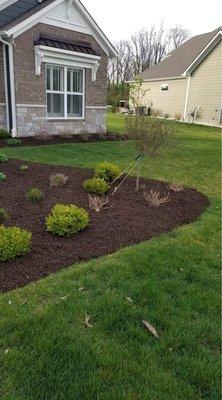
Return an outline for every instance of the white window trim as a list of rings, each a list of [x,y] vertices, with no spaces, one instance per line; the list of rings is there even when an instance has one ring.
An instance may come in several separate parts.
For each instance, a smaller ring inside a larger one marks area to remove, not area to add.
[[[64,96],[64,117],[49,117],[47,111],[47,120],[52,120],[50,121],[57,120],[65,121],[70,120],[84,120],[85,118],[85,69],[74,66],[73,68],[83,71],[83,93],[75,92],[68,92],[67,89],[67,69],[71,66],[57,65],[55,63],[55,66],[64,68],[64,91],[47,90],[47,76],[45,73],[46,79],[46,93],[63,94]],[[78,117],[71,117],[67,116],[67,97],[68,93],[70,95],[77,95],[82,96],[83,101],[82,112],[82,116]],[[46,71],[47,65],[47,64],[46,64],[45,69]]]
[[[70,67],[76,68],[80,68],[85,69],[83,68],[91,69],[92,73],[92,81],[95,82],[97,73],[100,63],[101,57],[99,56],[82,53],[74,52],[69,51],[61,49],[57,49],[52,47],[37,45],[35,48],[35,72],[37,76],[41,76],[41,67],[42,63],[52,64]]]

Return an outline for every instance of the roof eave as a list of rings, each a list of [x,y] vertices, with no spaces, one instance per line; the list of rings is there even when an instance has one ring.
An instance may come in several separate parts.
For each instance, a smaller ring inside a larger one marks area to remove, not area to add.
[[[205,47],[192,63],[189,66],[183,73],[182,75],[185,77],[187,77],[191,75],[192,73],[204,59],[214,47],[218,44],[221,39],[222,35],[222,31],[221,30],[217,32],[217,33]]]

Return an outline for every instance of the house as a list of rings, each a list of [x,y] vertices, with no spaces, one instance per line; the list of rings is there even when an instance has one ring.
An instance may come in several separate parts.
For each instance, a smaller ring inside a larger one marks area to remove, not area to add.
[[[144,105],[153,107],[157,114],[166,115],[173,118],[177,118],[181,117],[184,121],[192,121],[203,124],[218,125],[222,123],[222,39],[222,26],[216,30],[193,37],[185,42],[162,61],[156,65],[146,70],[142,73],[143,83],[142,89],[147,91],[145,95]]]
[[[0,128],[5,128],[11,132],[13,137],[20,136],[31,136],[45,134],[59,134],[89,132],[105,132],[107,69],[108,58],[116,57],[116,51],[108,39],[79,0],[0,0]]]

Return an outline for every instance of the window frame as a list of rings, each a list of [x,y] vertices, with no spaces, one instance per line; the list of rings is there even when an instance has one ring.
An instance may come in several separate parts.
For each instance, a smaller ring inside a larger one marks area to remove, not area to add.
[[[46,95],[46,106],[47,104],[47,94],[60,94],[64,96],[64,117],[54,117],[56,116],[50,117],[48,114],[48,106],[47,109],[47,120],[84,120],[85,118],[85,69],[83,68],[72,66],[67,65],[67,66],[51,63],[46,63],[45,68],[45,73]],[[54,67],[58,67],[63,69],[63,91],[49,90],[47,88],[47,68],[48,66],[52,68]],[[82,93],[78,92],[71,92],[67,91],[67,70],[69,69],[78,70],[82,71],[83,82],[83,86]],[[74,117],[68,116],[67,109],[67,101],[68,95],[77,95],[82,97],[82,115],[78,117]]]

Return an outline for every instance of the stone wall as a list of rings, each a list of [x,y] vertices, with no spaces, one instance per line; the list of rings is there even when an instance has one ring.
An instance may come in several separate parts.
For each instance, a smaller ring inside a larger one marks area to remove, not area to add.
[[[50,135],[88,133],[96,133],[94,132],[103,133],[106,131],[106,109],[103,107],[92,107],[86,108],[85,113],[85,120],[47,120],[46,111],[46,106],[33,106],[17,105],[17,135],[21,137],[33,136],[38,135],[45,135],[50,134]]]

